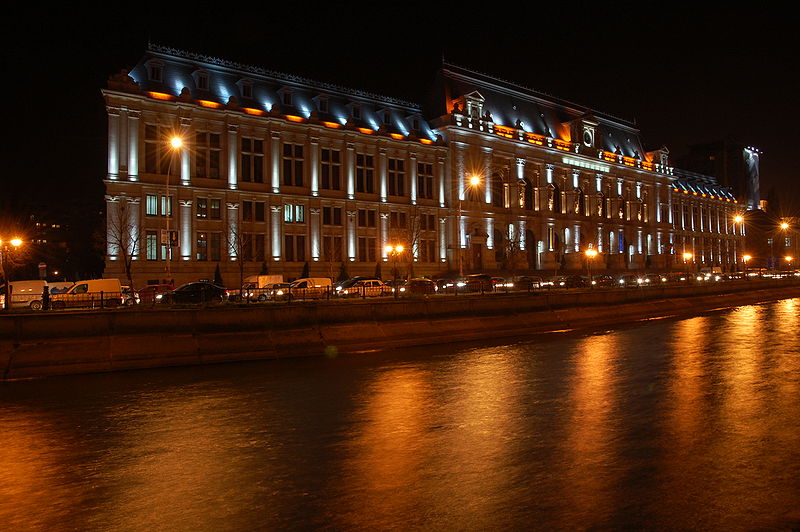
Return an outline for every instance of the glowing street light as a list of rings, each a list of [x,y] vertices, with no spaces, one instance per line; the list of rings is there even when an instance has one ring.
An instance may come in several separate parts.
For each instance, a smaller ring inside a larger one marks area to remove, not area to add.
[[[388,255],[392,256],[393,260],[393,291],[395,299],[397,299],[399,295],[399,292],[397,284],[398,276],[397,263],[397,259],[398,255],[404,251],[404,246],[401,244],[397,244],[395,245],[386,245],[384,248]]]
[[[169,163],[165,186],[165,213],[166,242],[162,240],[162,244],[166,244],[166,275],[168,282],[172,283],[171,276],[172,246],[172,241],[170,231],[170,219],[172,215],[172,204],[169,192],[170,179],[171,175],[171,170],[175,154],[183,147],[183,139],[179,136],[175,135],[169,139],[169,145],[172,149],[172,153],[169,154]]]
[[[463,252],[462,231],[462,195],[459,195],[458,201],[457,220],[457,238],[459,274],[459,277],[463,277],[464,273],[463,268]],[[465,194],[481,184],[481,177],[473,173],[467,180],[467,186],[463,193]]]
[[[585,251],[585,255],[587,259],[587,272],[589,279],[590,289],[594,284],[592,277],[591,270],[591,263],[594,258],[598,255],[598,251],[595,249],[590,247]]]
[[[23,242],[21,238],[15,237],[8,241],[0,240],[0,272],[3,276],[5,289],[4,308],[7,310],[11,308],[11,297],[9,281],[9,277],[6,266],[8,258],[8,254],[12,249],[15,250],[21,246]]]

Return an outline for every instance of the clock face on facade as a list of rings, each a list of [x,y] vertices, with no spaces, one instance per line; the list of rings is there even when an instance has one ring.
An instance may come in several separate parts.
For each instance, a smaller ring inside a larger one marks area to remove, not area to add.
[[[586,129],[583,133],[583,143],[588,147],[592,146],[593,137],[592,133],[590,130]]]

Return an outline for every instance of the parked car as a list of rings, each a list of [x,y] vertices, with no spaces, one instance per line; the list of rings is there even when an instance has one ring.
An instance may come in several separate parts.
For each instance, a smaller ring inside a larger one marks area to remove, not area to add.
[[[414,278],[408,281],[406,293],[410,295],[420,295],[418,294],[426,295],[433,294],[437,292],[439,288],[437,284],[433,280],[425,278]]]
[[[216,303],[226,301],[229,296],[229,292],[226,288],[207,282],[194,282],[182,285],[170,293],[164,294],[161,300],[164,303]]]
[[[617,285],[621,287],[634,288],[642,286],[645,282],[644,278],[634,274],[622,274],[617,279]]]
[[[485,292],[492,291],[494,286],[491,275],[485,274],[470,274],[465,277],[463,281],[465,290],[469,292],[479,292],[477,291]]]
[[[517,278],[513,281],[514,285],[514,288],[518,290],[525,290],[542,289],[544,280],[539,276],[522,276]]]
[[[333,287],[330,278],[302,278],[291,282],[285,294],[281,296],[284,300],[289,297],[293,299],[320,299],[324,298],[331,293]]]
[[[164,295],[170,293],[175,289],[172,285],[166,284],[152,284],[146,286],[138,291],[140,303],[145,304],[159,303]]]
[[[339,288],[337,295],[344,297],[378,297],[387,295],[391,295],[393,291],[392,287],[387,285],[382,281],[378,279],[363,279],[355,278],[344,282]]]
[[[93,307],[97,306],[114,307],[124,303],[120,279],[110,278],[108,279],[95,279],[78,281],[65,293],[50,295],[52,309],[62,309],[68,307]]]
[[[592,277],[593,286],[600,287],[613,287],[615,283],[614,282],[614,278],[608,275],[597,275]]]
[[[43,280],[25,280],[21,281],[12,281],[8,283],[11,291],[10,308],[17,308],[28,307],[33,310],[41,310],[43,305],[42,300],[42,296],[44,289],[48,284]],[[3,291],[5,287],[0,287],[0,309],[5,305],[5,294]]]
[[[588,286],[588,280],[580,276],[574,275],[570,275],[568,276],[557,276],[551,279],[555,288],[582,288]]]
[[[129,286],[121,286],[122,292],[123,304],[127,306],[132,306],[140,303],[140,297],[138,293]]]

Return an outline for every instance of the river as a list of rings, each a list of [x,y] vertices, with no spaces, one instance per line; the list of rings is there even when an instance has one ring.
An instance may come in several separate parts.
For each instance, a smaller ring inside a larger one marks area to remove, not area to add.
[[[592,334],[552,334],[513,344],[462,344],[323,358],[294,359],[53,378],[0,384],[0,522],[5,530],[379,530],[546,530],[611,529],[706,530],[799,529],[800,517],[800,298],[712,312],[682,320],[656,320]]]

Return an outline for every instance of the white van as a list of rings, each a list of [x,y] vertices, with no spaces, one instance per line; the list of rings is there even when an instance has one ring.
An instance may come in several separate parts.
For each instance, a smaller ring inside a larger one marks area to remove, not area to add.
[[[320,299],[325,297],[332,292],[332,283],[330,278],[302,278],[294,281],[289,285],[288,293],[283,296],[289,295],[294,299]]]
[[[114,307],[124,304],[124,297],[119,279],[95,279],[93,280],[84,280],[76,282],[72,286],[66,293],[56,294],[51,296],[51,302],[52,308],[56,309],[68,307]]]
[[[41,310],[43,305],[42,302],[42,296],[44,289],[47,285],[47,282],[43,280],[26,280],[24,281],[13,281],[9,282],[9,286],[11,293],[10,308],[19,308],[28,307],[34,310]],[[4,305],[4,296],[0,297],[3,301],[0,305]]]

